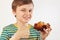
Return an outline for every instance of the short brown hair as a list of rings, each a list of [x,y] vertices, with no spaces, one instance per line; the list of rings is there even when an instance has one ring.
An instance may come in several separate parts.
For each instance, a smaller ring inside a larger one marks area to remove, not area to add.
[[[19,6],[32,3],[33,4],[32,0],[14,0],[12,3],[12,8],[15,12],[17,6]]]

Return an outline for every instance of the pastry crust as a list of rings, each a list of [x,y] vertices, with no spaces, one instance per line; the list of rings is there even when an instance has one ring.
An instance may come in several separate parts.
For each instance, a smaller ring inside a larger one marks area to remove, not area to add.
[[[39,22],[34,24],[34,29],[38,30],[39,31],[45,31],[42,29],[47,29],[47,25],[43,22],[41,21]]]

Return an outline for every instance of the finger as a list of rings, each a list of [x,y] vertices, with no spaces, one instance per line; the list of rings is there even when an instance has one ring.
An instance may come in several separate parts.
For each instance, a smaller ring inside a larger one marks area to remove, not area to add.
[[[50,28],[49,30],[51,31],[53,29]]]
[[[48,33],[49,34],[50,33],[52,29],[48,28],[50,29],[46,29],[46,30]]]
[[[50,24],[48,23],[46,24],[47,28],[50,28]]]
[[[46,28],[50,31],[53,29],[51,28]]]
[[[45,33],[48,33],[48,29],[43,29]]]
[[[52,29],[53,28],[51,28],[49,23],[47,23],[46,27],[47,25],[47,30],[48,28],[50,32]]]

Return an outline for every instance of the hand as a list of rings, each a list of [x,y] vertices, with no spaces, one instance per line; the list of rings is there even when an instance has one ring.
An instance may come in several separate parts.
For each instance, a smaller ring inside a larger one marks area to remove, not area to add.
[[[49,34],[52,29],[51,28],[49,23],[48,22],[46,26],[49,28],[46,29],[44,29],[43,28],[44,32],[40,31],[42,39],[43,40],[47,39],[46,38]]]

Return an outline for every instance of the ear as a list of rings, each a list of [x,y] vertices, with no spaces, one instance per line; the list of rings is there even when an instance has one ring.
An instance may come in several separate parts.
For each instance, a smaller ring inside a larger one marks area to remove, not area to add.
[[[16,11],[12,10],[13,15],[16,15]]]

